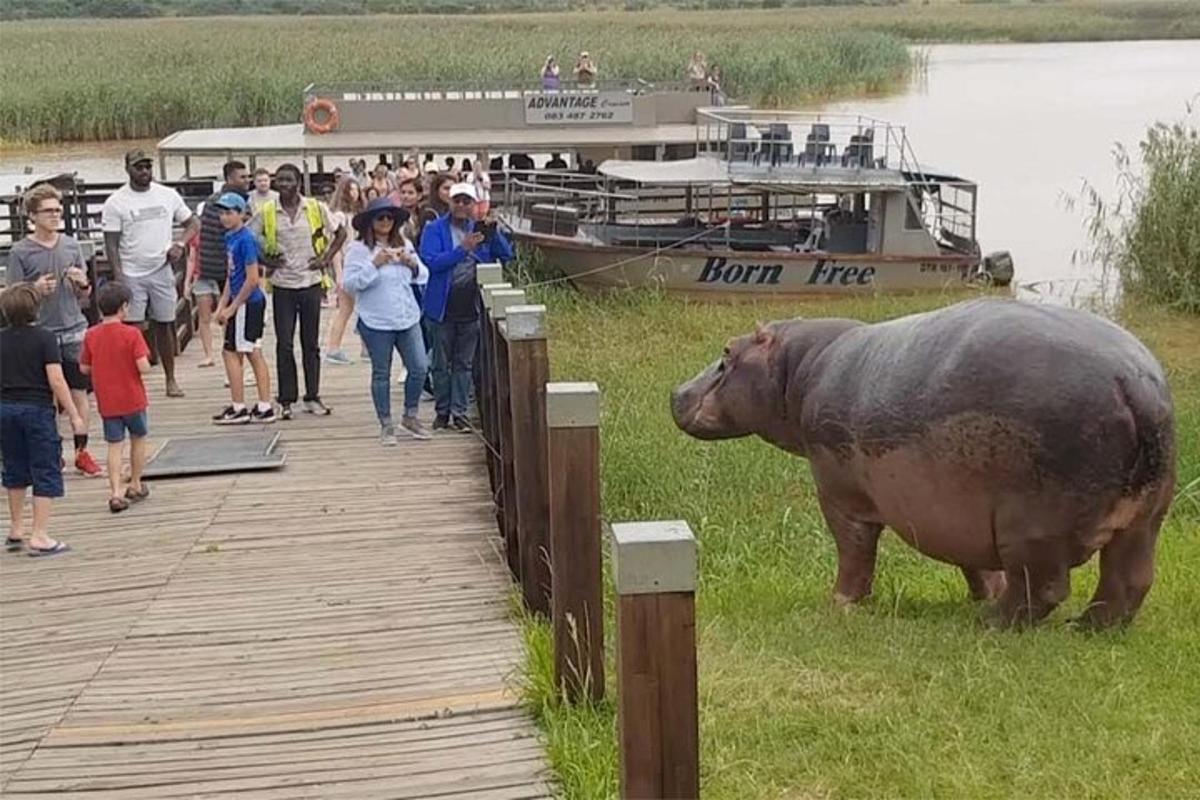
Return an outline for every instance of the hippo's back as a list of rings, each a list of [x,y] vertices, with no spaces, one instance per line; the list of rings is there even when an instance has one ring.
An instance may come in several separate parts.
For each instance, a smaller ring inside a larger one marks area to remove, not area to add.
[[[836,339],[820,356],[806,386],[803,412],[814,444],[878,453],[940,435],[939,447],[955,449],[950,460],[983,470],[1018,470],[1080,483],[1134,490],[1159,481],[1173,469],[1172,408],[1163,369],[1140,341],[1118,326],[1092,314],[1060,307],[999,300],[976,300],[936,311],[852,329]]]

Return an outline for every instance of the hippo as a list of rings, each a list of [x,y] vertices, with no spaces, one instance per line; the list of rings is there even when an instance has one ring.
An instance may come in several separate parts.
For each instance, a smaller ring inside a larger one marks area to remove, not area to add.
[[[690,436],[708,440],[754,436],[809,460],[820,508],[836,543],[838,562],[834,598],[839,604],[854,604],[871,594],[879,536],[886,525],[923,554],[962,569],[972,598],[989,601],[990,619],[1000,626],[1035,624],[1069,595],[1070,570],[1100,551],[1100,578],[1093,598],[1076,623],[1096,628],[1131,622],[1152,585],[1157,535],[1171,501],[1176,477],[1173,405],[1163,369],[1147,348],[1120,326],[1082,310],[1002,299],[979,299],[876,324],[833,318],[776,321],[728,342],[721,358],[672,393],[674,422]]]

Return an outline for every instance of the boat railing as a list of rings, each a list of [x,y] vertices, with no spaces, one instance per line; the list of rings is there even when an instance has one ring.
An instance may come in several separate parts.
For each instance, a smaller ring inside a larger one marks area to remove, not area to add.
[[[584,83],[564,79],[557,88],[546,88],[540,80],[518,81],[498,81],[493,79],[474,82],[404,82],[390,81],[360,82],[341,84],[309,84],[303,91],[304,100],[319,97],[347,101],[378,100],[394,101],[413,100],[446,100],[517,99],[537,94],[587,95],[608,92],[621,92],[637,95],[694,92],[694,88],[682,81],[650,82],[639,79],[610,79]]]
[[[764,166],[774,169],[786,169],[790,175],[806,170],[814,174],[832,168],[856,169],[895,168],[900,156],[896,131],[903,138],[902,127],[865,115],[833,114],[776,110],[739,109],[718,108],[697,110],[697,150],[715,154],[729,163],[731,168]]]

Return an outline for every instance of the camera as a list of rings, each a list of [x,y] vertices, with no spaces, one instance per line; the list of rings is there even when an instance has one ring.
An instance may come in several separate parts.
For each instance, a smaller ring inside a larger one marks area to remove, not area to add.
[[[495,234],[497,227],[497,223],[494,221],[483,221],[479,223],[477,231],[483,235],[485,239],[489,239]]]

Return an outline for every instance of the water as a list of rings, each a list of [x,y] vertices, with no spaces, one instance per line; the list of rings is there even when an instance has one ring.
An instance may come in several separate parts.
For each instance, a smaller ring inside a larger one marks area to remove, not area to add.
[[[985,252],[1002,249],[1013,252],[1018,282],[1026,292],[1071,299],[1092,294],[1098,289],[1101,275],[1094,263],[1073,263],[1073,254],[1087,243],[1082,206],[1070,209],[1064,199],[1078,198],[1085,181],[1109,198],[1117,197],[1117,173],[1112,154],[1118,141],[1134,151],[1150,123],[1183,119],[1188,101],[1200,101],[1200,41],[1027,44],[943,45],[928,48],[930,68],[903,95],[831,105],[829,111],[864,113],[906,126],[918,159],[925,165],[955,172],[980,184],[977,235]]]
[[[984,251],[1007,249],[1014,254],[1018,282],[1028,292],[1069,299],[1094,293],[1100,280],[1095,265],[1074,262],[1073,254],[1086,243],[1081,208],[1070,209],[1063,198],[1077,198],[1085,180],[1110,198],[1116,195],[1116,171],[1111,153],[1119,141],[1134,150],[1149,124],[1183,118],[1188,101],[1200,99],[1200,40],[1199,41],[941,45],[928,48],[928,68],[905,92],[891,97],[834,104],[827,110],[867,114],[906,125],[918,159],[924,164],[957,173],[980,184],[978,234]],[[0,172],[73,170],[92,181],[123,179],[122,153],[136,145],[153,149],[154,141],[69,144],[22,151],[0,151]],[[221,160],[195,159],[192,169],[198,174],[218,174]]]

